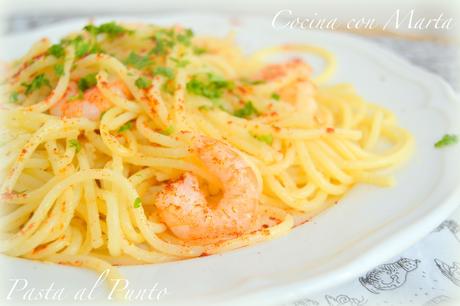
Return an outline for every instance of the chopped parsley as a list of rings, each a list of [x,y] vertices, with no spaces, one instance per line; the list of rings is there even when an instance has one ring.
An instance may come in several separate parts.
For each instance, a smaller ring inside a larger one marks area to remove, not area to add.
[[[258,110],[256,109],[251,101],[247,101],[243,107],[239,109],[234,112],[234,116],[242,118],[247,118],[253,116],[251,115],[255,115],[259,114]]]
[[[17,103],[19,100],[19,93],[15,91],[16,92],[12,92],[10,95],[9,100],[10,103]]]
[[[169,136],[170,135],[175,131],[174,127],[171,125],[169,125],[166,129],[162,131],[162,134]]]
[[[63,76],[64,74],[64,65],[62,64],[56,64],[54,67],[54,72],[55,72],[57,76]]]
[[[161,66],[157,66],[153,71],[153,74],[156,75],[162,75],[169,79],[173,79],[174,77],[174,73],[172,69],[168,67]]]
[[[91,73],[80,79],[79,78],[78,84],[78,88],[83,92],[93,87],[97,84],[96,73]]]
[[[193,31],[190,29],[186,29],[184,32],[177,35],[177,41],[182,44],[186,46],[189,46],[191,42],[191,38],[193,37]]]
[[[126,34],[130,34],[134,32],[125,28],[117,24],[116,22],[112,21],[113,22],[104,23],[98,26],[97,26],[90,24],[84,27],[84,30],[91,34],[95,36],[99,34],[105,34],[110,38],[114,38],[121,35]]]
[[[212,109],[212,107],[208,105],[201,105],[197,108],[201,111],[207,111]]]
[[[82,39],[76,39],[74,42],[75,51],[75,55],[79,58],[82,57],[88,53],[89,53],[90,47],[90,43],[85,41]]]
[[[255,80],[243,79],[239,80],[243,83],[247,84],[248,85],[259,85],[264,84],[267,82],[263,80]]]
[[[156,43],[154,48],[149,52],[149,54],[162,55],[166,54],[167,50],[166,44],[162,40],[156,39]]]
[[[142,56],[137,54],[133,52],[131,52],[128,56],[128,57],[125,61],[126,64],[131,66],[137,69],[142,70],[152,65],[153,65],[153,61],[150,60],[149,56]]]
[[[99,27],[92,24],[87,24],[87,25],[83,27],[83,30],[89,33],[94,36],[98,35]]]
[[[265,143],[269,145],[271,145],[273,142],[273,136],[270,134],[267,134],[263,135],[253,135],[253,137],[260,141]]]
[[[74,148],[76,153],[77,153],[81,150],[81,146],[80,142],[76,139],[72,139],[70,140],[69,141],[69,146],[72,148]]]
[[[80,58],[84,56],[89,53],[90,45],[90,44],[86,42],[84,42],[76,44],[75,49],[75,55],[78,57],[76,58]]]
[[[95,42],[91,42],[84,40],[82,36],[77,36],[77,37],[67,42],[73,44],[75,49],[75,54],[77,58],[80,58],[84,56],[89,54],[98,53],[102,52],[102,49],[100,45]]]
[[[169,50],[171,48],[175,45],[174,38],[174,30],[170,30],[162,29],[155,33],[154,37],[153,37],[155,41],[155,46],[150,52],[150,54],[159,55],[165,55]]]
[[[203,96],[212,99],[220,98],[225,90],[233,88],[233,82],[227,81],[222,78],[211,73],[201,74],[192,76],[192,79],[187,83],[186,87],[188,92],[197,95]]]
[[[441,139],[437,141],[434,145],[435,148],[441,148],[450,145],[456,144],[458,141],[459,140],[457,135],[451,134],[445,134]]]
[[[136,79],[135,84],[139,89],[144,89],[148,88],[152,85],[152,81],[151,80],[144,77],[140,77]]]
[[[185,59],[181,59],[171,58],[171,59],[176,65],[176,67],[181,68],[185,67],[191,62]]]
[[[280,101],[280,95],[276,93],[272,93],[271,98],[278,101],[279,99]]]
[[[134,205],[133,203],[134,208],[138,208],[141,207],[142,203],[141,199],[138,197],[137,197],[134,202]]]
[[[152,38],[155,42],[155,47],[148,53],[160,56],[165,55],[178,43],[186,46],[190,46],[191,42],[191,38],[193,37],[193,30],[187,29],[184,31],[177,31],[173,28],[171,29],[160,29],[156,32]]]
[[[64,47],[60,44],[55,44],[48,48],[47,53],[49,55],[51,55],[57,58],[59,58],[65,55],[65,51]]]
[[[119,133],[124,132],[131,129],[132,128],[132,124],[130,120],[129,122],[126,123],[121,126],[118,130]]]
[[[195,47],[193,50],[194,54],[196,55],[200,55],[205,53],[208,51],[205,48],[201,47]]]
[[[51,87],[49,80],[48,80],[44,74],[39,74],[29,83],[22,83],[21,85],[25,87],[25,94],[28,95],[34,91],[41,88],[41,87],[46,86]]]

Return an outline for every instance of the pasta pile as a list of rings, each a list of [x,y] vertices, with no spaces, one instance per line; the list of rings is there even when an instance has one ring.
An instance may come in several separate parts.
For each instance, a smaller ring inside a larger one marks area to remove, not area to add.
[[[391,170],[408,158],[413,144],[412,136],[397,124],[394,114],[363,99],[350,84],[326,84],[335,69],[335,57],[324,49],[307,45],[285,45],[268,48],[247,56],[236,45],[232,35],[222,38],[195,36],[191,30],[178,26],[167,28],[150,25],[136,25],[110,22],[99,25],[91,24],[53,44],[47,39],[39,40],[24,56],[10,64],[2,88],[2,134],[1,238],[0,249],[6,255],[86,267],[100,271],[109,269],[115,277],[118,273],[112,266],[164,262],[218,253],[272,239],[289,232],[295,225],[311,218],[332,205],[359,182],[389,187],[393,182]],[[219,198],[224,184],[209,171],[192,150],[195,135],[203,135],[227,144],[254,170],[255,180],[261,187],[256,223],[250,231],[231,239],[186,241],[173,234],[158,212],[156,196],[168,182],[172,182],[185,173],[191,173],[199,179],[201,192],[209,198]],[[297,58],[281,63],[267,63],[270,57],[282,53],[311,53],[321,57],[327,66],[316,78],[307,63]]]

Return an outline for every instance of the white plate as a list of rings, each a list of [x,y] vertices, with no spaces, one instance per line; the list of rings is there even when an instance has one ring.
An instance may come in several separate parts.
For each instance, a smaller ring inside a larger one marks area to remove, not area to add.
[[[165,264],[120,268],[130,281],[130,288],[149,288],[158,282],[158,289],[166,287],[169,293],[160,299],[161,304],[232,304],[275,304],[302,297],[338,284],[364,273],[374,266],[406,249],[429,232],[456,208],[460,194],[458,189],[460,178],[460,145],[438,150],[432,146],[444,133],[460,133],[458,100],[450,88],[439,78],[407,63],[391,53],[353,36],[342,34],[293,30],[273,30],[270,19],[243,17],[236,22],[222,15],[170,15],[139,20],[167,25],[180,23],[193,28],[197,34],[225,35],[230,28],[236,28],[238,41],[245,51],[252,51],[263,47],[286,42],[299,42],[319,45],[335,52],[338,62],[338,70],[332,82],[348,82],[355,85],[359,93],[367,99],[387,107],[397,114],[400,124],[412,132],[416,140],[416,148],[413,157],[397,174],[397,186],[387,189],[364,185],[355,187],[340,203],[308,223],[297,228],[283,238],[219,255]],[[44,288],[54,281],[56,288],[65,287],[65,297],[70,299],[79,288],[90,287],[96,280],[95,274],[81,269],[33,262],[1,256],[1,264],[9,266],[2,275],[4,280],[11,278],[27,278],[29,287]],[[79,20],[4,38],[3,58],[15,57],[23,53],[38,37],[49,36],[56,40],[67,32],[81,28],[87,21]],[[106,287],[99,287],[96,296],[107,296]],[[11,289],[12,281],[6,281],[7,289]],[[22,294],[15,294],[13,299],[20,300]]]

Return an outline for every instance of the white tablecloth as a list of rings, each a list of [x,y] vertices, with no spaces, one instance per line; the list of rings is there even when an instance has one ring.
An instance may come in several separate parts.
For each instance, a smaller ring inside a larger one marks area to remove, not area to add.
[[[367,305],[371,306],[400,305],[421,305],[425,306],[444,305],[460,305],[460,208],[453,216],[445,221],[425,238],[398,256],[376,267],[364,275],[348,283],[285,305],[294,306],[328,306],[345,305],[352,306]]]

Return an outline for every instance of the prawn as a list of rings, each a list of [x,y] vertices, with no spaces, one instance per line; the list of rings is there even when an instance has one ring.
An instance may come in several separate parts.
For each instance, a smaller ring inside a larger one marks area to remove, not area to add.
[[[256,76],[256,79],[260,79],[266,81],[277,81],[291,73],[297,76],[291,81],[280,88],[278,92],[281,100],[290,102],[299,101],[305,105],[307,110],[311,113],[313,113],[318,109],[315,101],[313,98],[315,91],[315,87],[310,78],[312,72],[312,68],[300,58],[294,58],[284,63],[270,64],[261,69]]]
[[[284,63],[280,63],[272,64],[267,65],[260,70],[256,78],[256,79],[260,79],[266,81],[273,81],[285,76],[290,72],[294,70],[298,70],[298,75],[302,75],[309,76],[311,75],[312,71],[311,67],[300,58],[294,58]]]
[[[93,87],[82,93],[79,90],[76,82],[70,82],[66,91],[62,98],[50,108],[50,114],[61,117],[85,117],[91,120],[98,120],[103,112],[112,107],[112,103],[105,97],[97,87]],[[117,94],[126,97],[129,93],[121,82],[115,82],[108,85],[109,88]]]
[[[194,142],[195,150],[200,159],[209,170],[213,174],[219,179],[223,187],[222,197],[214,207],[208,203],[205,196],[201,190],[197,177],[187,171],[177,180],[169,183],[157,194],[156,203],[160,217],[176,236],[184,240],[208,240],[219,239],[223,240],[237,237],[251,230],[257,220],[256,213],[259,203],[261,187],[253,170],[247,162],[235,151],[228,145],[220,141],[203,136],[198,136]]]

